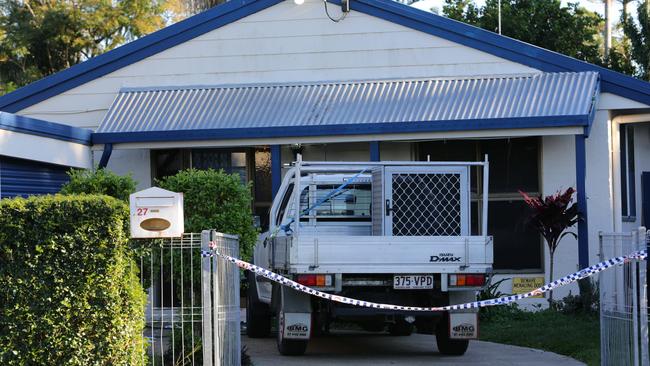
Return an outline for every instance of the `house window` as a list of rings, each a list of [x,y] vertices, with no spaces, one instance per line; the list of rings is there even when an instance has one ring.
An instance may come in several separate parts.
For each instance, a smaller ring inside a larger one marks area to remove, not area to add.
[[[538,137],[524,138],[468,141],[460,140],[426,142],[418,144],[418,155],[420,160],[443,161],[471,161],[482,160],[486,153],[489,157],[490,165],[489,169],[488,224],[488,234],[494,236],[494,269],[499,270],[514,270],[539,271],[542,267],[542,242],[537,232],[526,224],[525,218],[528,211],[518,191],[521,190],[533,195],[539,194],[539,165],[540,141]],[[471,172],[472,228],[472,235],[480,234],[482,191],[482,170],[473,167]]]
[[[259,224],[264,231],[268,228],[268,213],[271,206],[271,162],[270,151],[266,146],[256,148],[220,149],[215,148],[211,149],[206,148],[200,149],[163,149],[151,151],[152,173],[153,178],[159,180],[167,176],[173,175],[182,170],[192,168],[222,170],[229,174],[238,174],[243,184],[252,183],[253,200],[252,205],[253,214],[259,219]]]
[[[635,163],[634,158],[634,130],[633,125],[625,124],[620,126],[620,160],[621,182],[621,212],[623,221],[630,221],[632,222],[636,220]]]
[[[240,176],[242,183],[248,182],[247,161],[246,152],[236,151],[225,151],[218,149],[191,149],[191,164],[192,168],[201,169],[209,169],[222,170],[229,174],[237,174]]]
[[[161,179],[167,176],[176,174],[178,171],[191,168],[202,169],[209,169],[222,170],[228,174],[237,173],[241,178],[243,184],[249,181],[248,163],[247,165],[248,153],[244,150],[216,149],[165,149],[163,150],[152,150],[152,174],[155,179]]]

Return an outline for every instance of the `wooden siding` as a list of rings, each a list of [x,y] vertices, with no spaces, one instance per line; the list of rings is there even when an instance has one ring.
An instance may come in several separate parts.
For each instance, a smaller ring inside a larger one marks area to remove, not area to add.
[[[209,85],[226,84],[403,78],[466,76],[537,72],[537,70],[489,54],[358,12],[353,12],[342,22],[336,24],[325,17],[322,1],[309,1],[300,6],[287,1],[205,34],[185,43],[164,51],[23,110],[19,114],[90,128],[97,127],[120,87]],[[331,4],[331,12],[337,14],[338,8]]]

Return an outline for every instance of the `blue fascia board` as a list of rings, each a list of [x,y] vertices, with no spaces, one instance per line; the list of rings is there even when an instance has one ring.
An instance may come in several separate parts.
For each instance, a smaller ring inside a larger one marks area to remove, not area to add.
[[[318,126],[289,126],[258,128],[207,129],[185,130],[149,131],[113,132],[93,133],[92,138],[93,144],[112,143],[147,142],[190,141],[216,139],[220,140],[237,139],[268,138],[299,137],[343,135],[391,134],[400,133],[431,132],[484,130],[569,127],[586,127],[589,123],[587,115],[571,115],[569,116],[556,116],[489,119],[474,119],[418,122],[399,122],[354,124],[345,124]]]
[[[13,92],[0,97],[0,110],[11,112],[16,112],[42,101],[129,65],[206,33],[281,2],[283,0],[232,0],[184,20],[98,56],[30,84]]]
[[[547,72],[577,72],[592,71],[600,73],[603,92],[609,92],[646,104],[650,105],[650,83],[555,52],[504,36],[464,23],[417,9],[391,0],[353,0],[351,4],[352,9],[439,37],[519,63]],[[330,0],[331,2],[340,3],[340,0]]]
[[[441,16],[424,11],[390,0],[355,0],[350,3],[353,10],[361,12],[476,49],[547,72],[567,72],[594,71],[601,75],[602,91],[616,94],[626,98],[650,105],[650,83],[631,77],[551,51]],[[9,112],[16,112],[42,101],[196,37],[279,3],[284,0],[232,0],[158,31],[19,89],[0,98],[0,109]],[[341,0],[328,0],[339,4]]]
[[[45,121],[28,117],[16,115],[4,112],[0,112],[0,129],[22,133],[78,143],[86,145],[90,145],[92,131],[88,129],[80,128],[62,124]]]

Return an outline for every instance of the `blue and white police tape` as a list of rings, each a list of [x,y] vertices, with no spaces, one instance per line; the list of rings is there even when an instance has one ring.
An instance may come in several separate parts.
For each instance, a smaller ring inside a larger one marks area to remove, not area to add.
[[[648,251],[642,250],[626,255],[609,259],[561,278],[525,294],[519,294],[492,299],[461,304],[438,307],[418,307],[376,303],[340,296],[319,291],[305,286],[266,269],[221,253],[215,250],[216,245],[213,241],[210,245],[213,249],[209,251],[202,251],[202,257],[210,257],[215,255],[224,259],[243,269],[248,270],[278,283],[308,294],[329,300],[350,305],[373,308],[393,310],[424,312],[432,312],[467,309],[509,304],[528,297],[536,296],[554,289],[594,275],[609,268],[635,260],[646,260]]]

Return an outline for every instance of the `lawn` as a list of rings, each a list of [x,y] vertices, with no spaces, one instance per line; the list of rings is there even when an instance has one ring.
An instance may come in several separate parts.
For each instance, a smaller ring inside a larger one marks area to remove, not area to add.
[[[534,312],[527,312],[511,309],[502,309],[502,311],[495,312],[481,321],[480,334],[480,339],[484,341],[536,348],[568,356],[594,366],[600,365],[600,354],[599,321],[597,316],[583,315],[568,315],[549,310]]]

